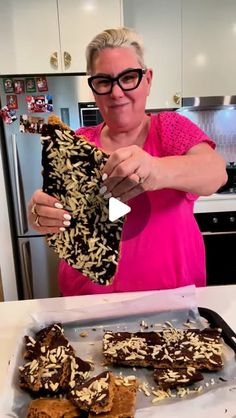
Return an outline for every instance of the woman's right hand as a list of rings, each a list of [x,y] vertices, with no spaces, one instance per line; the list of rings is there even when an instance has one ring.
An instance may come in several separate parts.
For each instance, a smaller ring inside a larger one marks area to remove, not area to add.
[[[66,227],[70,226],[70,221],[71,217],[68,211],[64,210],[62,204],[56,198],[49,195],[45,193],[41,190],[36,190],[33,194],[30,201],[28,205],[28,219],[30,224],[32,228],[41,234],[47,234],[58,233],[62,231],[65,231]]]

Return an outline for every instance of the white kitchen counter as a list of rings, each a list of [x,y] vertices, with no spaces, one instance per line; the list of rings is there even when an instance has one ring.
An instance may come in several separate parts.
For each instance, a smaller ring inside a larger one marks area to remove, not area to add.
[[[210,196],[202,196],[195,202],[194,207],[194,213],[219,212],[236,211],[236,194],[213,194]]]
[[[22,328],[29,325],[32,321],[30,314],[45,311],[60,311],[101,304],[101,307],[108,302],[114,302],[134,299],[138,297],[148,295],[155,292],[136,292],[134,293],[123,293],[74,297],[67,297],[47,299],[7,302],[0,303],[0,365],[0,394],[2,393],[7,373],[8,364],[11,354],[15,350],[16,340]],[[212,390],[210,396],[202,395],[188,400],[188,402],[180,402],[162,406],[159,404],[156,410],[156,416],[168,418],[189,418],[191,413],[191,418],[208,418],[210,413],[216,418],[230,417],[231,418],[236,417],[236,390],[233,395],[227,389],[225,401],[222,401],[222,396],[217,396],[217,390]],[[197,301],[197,306],[207,307],[218,312],[235,331],[236,329],[236,284],[229,286],[222,286],[202,288],[196,289]],[[146,416],[138,414],[138,418]]]

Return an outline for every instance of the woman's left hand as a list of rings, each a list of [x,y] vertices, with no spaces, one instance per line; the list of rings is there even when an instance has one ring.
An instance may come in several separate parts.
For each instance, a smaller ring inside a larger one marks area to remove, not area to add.
[[[125,202],[135,197],[145,191],[155,190],[155,179],[153,172],[156,158],[153,157],[137,145],[131,145],[133,146],[124,147],[117,150],[112,153],[109,158],[102,171],[108,176],[104,181],[104,186],[101,191],[105,197],[119,197],[121,201]]]

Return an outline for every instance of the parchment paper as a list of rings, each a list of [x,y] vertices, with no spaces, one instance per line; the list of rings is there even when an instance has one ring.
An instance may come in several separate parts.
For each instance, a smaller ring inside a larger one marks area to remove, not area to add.
[[[161,328],[158,324],[168,326],[165,321],[169,321],[177,328],[183,328],[187,320],[196,322],[191,326],[203,329],[206,325],[199,316],[196,304],[195,287],[191,286],[184,288],[161,292],[133,300],[114,303],[101,304],[86,308],[69,310],[61,312],[53,311],[42,312],[33,315],[35,325],[23,330],[18,339],[18,347],[12,357],[10,362],[5,395],[0,398],[3,412],[0,416],[22,418],[26,416],[27,405],[30,401],[30,396],[17,387],[18,366],[24,363],[22,356],[23,335],[30,335],[53,322],[62,322],[67,336],[72,346],[76,349],[77,355],[84,359],[93,360],[95,368],[91,375],[95,375],[104,370],[102,364],[103,360],[102,351],[102,337],[104,330],[138,332],[141,328],[142,320],[148,325],[147,331],[157,330]],[[157,417],[178,416],[175,412],[188,404],[200,404],[199,400],[220,389],[220,395],[223,387],[227,392],[227,396],[236,395],[236,391],[232,394],[229,390],[236,381],[232,380],[236,377],[236,370],[235,355],[229,347],[224,346],[224,369],[216,373],[204,373],[204,380],[194,386],[203,386],[203,391],[198,394],[194,394],[184,398],[171,398],[152,405],[153,395],[146,397],[142,392],[137,394],[137,410],[136,417]],[[136,375],[140,381],[148,383],[150,387],[156,387],[152,377],[153,371],[142,368],[138,369],[108,366],[115,374]],[[84,338],[79,335],[83,330],[88,334]],[[227,382],[222,382],[219,378],[223,378]],[[31,318],[29,322],[33,323]]]

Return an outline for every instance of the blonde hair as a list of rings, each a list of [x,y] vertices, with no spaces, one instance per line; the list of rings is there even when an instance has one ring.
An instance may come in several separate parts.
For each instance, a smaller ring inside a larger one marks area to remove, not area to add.
[[[92,40],[88,45],[86,49],[87,71],[88,75],[92,73],[92,68],[95,59],[100,51],[106,48],[127,47],[133,47],[137,55],[140,65],[145,69],[144,60],[144,53],[143,40],[133,29],[125,27],[121,27],[119,28],[107,29],[95,36]]]

